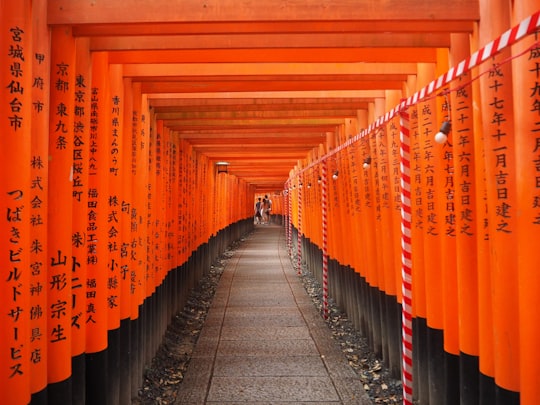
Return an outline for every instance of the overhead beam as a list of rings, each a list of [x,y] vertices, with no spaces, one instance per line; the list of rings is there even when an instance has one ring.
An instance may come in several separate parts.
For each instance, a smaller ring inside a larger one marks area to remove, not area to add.
[[[263,2],[259,0],[245,0],[240,3],[236,0],[209,0],[202,2],[198,0],[140,0],[135,2],[131,0],[99,1],[77,0],[49,0],[47,4],[48,20],[50,24],[126,23],[157,22],[163,23],[167,22],[274,21],[296,20],[300,21],[401,20],[479,20],[478,0],[447,0],[443,2],[408,0],[385,0],[383,7],[378,0],[350,0],[334,1],[306,0],[298,3],[286,0],[275,0],[271,2]]]
[[[256,75],[265,76],[330,75],[350,75],[373,74],[388,75],[397,74],[408,75],[417,73],[417,63],[367,63],[363,62],[351,63],[321,63],[215,63],[211,64],[189,63],[158,63],[126,64],[122,66],[124,77],[145,77],[190,76],[195,77],[204,76],[237,76],[241,75],[250,76]]]
[[[262,52],[255,52],[251,49],[175,50],[155,50],[119,51],[111,52],[109,56],[109,62],[113,64],[132,64],[141,63],[145,64],[149,61],[156,63],[298,63],[322,63],[330,61],[337,63],[352,63],[356,62],[373,63],[379,62],[392,63],[401,63],[436,62],[436,49],[428,48],[392,48],[391,52],[388,48],[341,48],[278,48],[266,49]]]
[[[253,81],[229,82],[208,82],[202,81],[182,82],[164,81],[142,82],[141,89],[143,93],[161,93],[169,91],[185,93],[192,92],[213,92],[218,93],[223,91],[227,92],[266,91],[299,91],[322,90],[352,90],[356,89],[360,90],[371,89],[369,90],[392,89],[399,90],[403,88],[404,82],[399,80],[377,81],[370,80],[366,81],[347,81],[329,80],[327,81]]]
[[[304,147],[307,145],[317,145],[324,142],[325,138],[322,136],[304,137],[300,137],[292,135],[287,137],[281,137],[269,135],[270,136],[245,138],[237,137],[231,137],[225,136],[221,138],[188,138],[188,141],[194,146],[235,145],[239,144],[246,145],[259,145],[262,143],[273,144],[277,144],[298,147]]]
[[[380,74],[370,73],[372,74],[320,75],[259,75],[255,74],[251,75],[238,75],[234,76],[230,75],[225,76],[221,75],[211,76],[189,76],[185,75],[179,76],[149,76],[133,78],[133,81],[145,83],[148,82],[170,82],[223,83],[228,84],[234,82],[242,83],[245,82],[259,82],[263,83],[272,82],[330,82],[335,81],[348,82],[363,81],[367,82],[372,81],[384,82],[389,81],[403,81],[407,80],[408,75],[399,73],[393,74]]]
[[[289,33],[279,34],[234,34],[228,33],[221,35],[170,35],[124,36],[92,37],[90,41],[90,50],[97,51],[146,50],[185,49],[260,49],[283,48],[362,48],[366,47],[391,48],[397,47],[436,48],[450,47],[450,33],[436,33],[428,35],[421,33],[379,33],[375,34],[359,33],[311,33],[293,34]]]
[[[132,21],[124,23],[73,23],[73,35],[89,37],[161,35],[194,35],[221,34],[230,35],[239,34],[304,33],[409,33],[473,33],[474,23],[479,18],[475,17],[463,19],[433,19],[429,17],[422,19],[418,15],[415,19],[400,20],[376,19],[365,19],[355,20],[351,19],[336,21],[325,20],[313,21],[288,20],[276,21],[208,21],[203,24],[199,22],[152,22],[136,23]],[[56,20],[49,16],[49,23],[54,24],[60,24],[64,17],[60,16]]]
[[[310,110],[305,109],[301,110],[284,110],[262,111],[246,111],[242,110],[230,111],[213,111],[209,112],[195,111],[186,111],[180,110],[173,112],[169,112],[165,113],[161,112],[156,113],[156,119],[161,120],[209,120],[254,119],[286,119],[309,118],[337,118],[356,117],[358,111],[351,109],[338,109]]]
[[[167,92],[147,95],[149,100],[152,104],[155,100],[166,99],[186,99],[195,100],[192,102],[206,102],[203,100],[246,99],[254,99],[259,100],[278,99],[286,100],[303,99],[309,98],[317,100],[351,98],[362,98],[368,100],[372,100],[378,98],[384,98],[385,94],[384,90],[336,90],[332,91],[292,91],[260,92],[255,91],[247,92],[220,92],[219,94],[211,93],[175,93]]]
[[[298,102],[292,103],[293,102],[255,103],[242,102],[234,103],[232,99],[227,103],[202,104],[186,103],[191,100],[177,99],[164,99],[164,103],[154,104],[154,101],[150,104],[153,108],[156,114],[161,114],[172,113],[180,111],[185,112],[213,112],[236,111],[275,111],[324,110],[362,110],[368,108],[368,100],[352,101],[328,100],[328,102],[320,103],[309,102],[302,103]],[[176,103],[176,101],[184,101],[185,103]]]

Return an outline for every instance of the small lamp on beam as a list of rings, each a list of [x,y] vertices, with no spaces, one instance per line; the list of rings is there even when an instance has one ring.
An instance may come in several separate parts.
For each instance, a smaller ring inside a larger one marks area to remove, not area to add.
[[[228,168],[229,162],[219,161],[217,162],[216,163],[217,169],[217,173],[219,174],[224,173],[228,173]]]

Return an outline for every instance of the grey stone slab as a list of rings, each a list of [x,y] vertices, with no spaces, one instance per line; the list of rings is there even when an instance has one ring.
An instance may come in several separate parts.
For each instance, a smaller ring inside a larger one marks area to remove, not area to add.
[[[218,348],[218,355],[233,356],[282,356],[287,355],[291,356],[306,355],[318,355],[319,353],[314,343],[311,339],[280,339],[282,340],[234,341],[220,341]]]
[[[224,311],[220,312],[216,311],[211,313],[209,312],[204,322],[203,330],[207,327],[213,327],[220,326],[223,324],[224,316]]]
[[[214,367],[214,376],[222,376],[235,377],[242,376],[246,377],[271,376],[327,376],[327,372],[321,358],[317,354],[312,356],[259,356],[249,357],[227,356],[221,356],[217,358]]]
[[[215,357],[218,349],[219,343],[219,339],[206,339],[198,339],[197,343],[193,351],[192,356],[193,358],[198,357]]]
[[[287,402],[298,401],[339,401],[339,398],[330,379],[326,377],[213,377],[208,395],[208,401],[221,401],[221,403],[229,401],[236,401],[240,402],[251,401],[283,401]]]
[[[305,326],[296,326],[286,327],[276,326],[272,327],[264,326],[259,327],[255,326],[239,327],[226,327],[228,326],[222,328],[221,333],[221,340],[259,340],[272,339],[276,340],[283,339],[311,339],[309,329]]]
[[[226,316],[223,323],[224,326],[233,327],[249,325],[273,327],[278,326],[284,327],[301,326],[306,325],[300,314],[279,316],[273,315],[261,315],[249,313],[245,313],[234,316]]]
[[[280,295],[276,295],[262,296],[257,294],[249,295],[243,294],[245,295],[234,297],[229,300],[229,306],[231,307],[235,306],[246,307],[257,307],[255,306],[267,307],[271,306],[278,307],[289,307],[295,303],[294,299],[290,296]]]
[[[175,404],[204,404],[207,394],[210,382],[213,364],[213,358],[208,359],[192,359],[189,364],[185,377],[177,393]]]
[[[232,306],[227,308],[225,315],[227,317],[232,317],[255,316],[266,317],[281,316],[285,317],[289,316],[294,317],[301,317],[301,313],[295,305],[288,307],[276,307],[272,306],[266,307],[236,307]]]
[[[305,326],[305,321],[301,314],[296,308],[292,307],[229,307],[224,315],[223,325],[231,327],[246,326],[265,326],[269,327],[278,326]]]
[[[199,335],[198,341],[208,340],[211,341],[219,341],[220,337],[221,329],[222,329],[220,324],[215,324],[217,325],[205,325],[201,331]]]

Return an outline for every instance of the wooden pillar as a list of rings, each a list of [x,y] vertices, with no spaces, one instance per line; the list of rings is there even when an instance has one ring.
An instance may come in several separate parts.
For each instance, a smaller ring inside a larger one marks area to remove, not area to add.
[[[73,172],[73,140],[75,76],[75,42],[69,27],[54,27],[52,31],[51,82],[50,108],[49,147],[48,250],[48,359],[49,400],[69,403],[71,399],[71,382],[69,378],[71,374],[72,330],[72,218]]]
[[[373,224],[372,222],[373,229],[372,234],[374,242],[374,253],[376,277],[377,282],[376,287],[372,290],[373,296],[372,302],[374,326],[374,340],[373,351],[378,355],[387,358],[388,354],[386,344],[387,330],[383,319],[384,313],[384,301],[382,297],[383,292],[386,281],[385,278],[383,252],[383,234],[381,210],[381,188],[379,184],[380,174],[380,168],[377,137],[381,135],[379,131],[375,131],[369,136],[370,149],[370,153],[372,157],[372,163],[369,171],[373,193]],[[375,100],[373,107],[373,117],[374,119],[384,115],[385,109],[385,100],[381,98]]]
[[[107,118],[110,108],[108,86],[108,55],[104,53],[93,53],[92,58],[91,117],[90,132],[89,179],[89,192],[87,217],[88,221],[87,244],[88,248],[87,291],[87,311],[86,315],[87,331],[87,401],[91,403],[106,403],[108,392],[107,374],[103,371],[107,368],[107,338],[108,290],[107,286],[108,268],[108,246],[103,242],[108,240],[108,201],[109,145],[110,123]]]
[[[497,66],[489,75],[484,75],[479,79],[482,101],[480,105],[483,118],[482,128],[485,158],[489,240],[494,345],[493,349],[496,391],[495,401],[497,405],[510,405],[519,403],[519,374],[520,366],[519,355],[518,292],[517,277],[512,276],[518,272],[517,247],[517,218],[519,214],[517,202],[515,140],[512,88],[512,71],[510,63]],[[509,8],[507,0],[480,1],[480,13],[482,22],[479,26],[479,43],[484,44],[494,39],[510,26]],[[494,57],[490,64],[495,65],[510,56],[510,50],[506,49]],[[490,66],[485,63],[484,70]]]
[[[107,75],[109,90],[107,95],[109,108],[104,118],[108,123],[108,138],[107,142],[108,166],[107,215],[107,246],[108,250],[107,295],[107,301],[108,311],[107,315],[108,341],[107,357],[108,365],[108,383],[109,403],[120,403],[120,371],[128,367],[120,364],[120,353],[123,348],[120,335],[121,306],[122,302],[121,293],[121,245],[122,241],[121,232],[122,187],[124,175],[122,163],[124,154],[123,141],[124,94],[122,72],[122,65],[114,64],[109,66]]]
[[[426,226],[423,206],[425,196],[423,184],[423,153],[424,147],[423,143],[422,128],[419,122],[420,110],[415,106],[411,106],[409,117],[410,147],[411,153],[410,161],[411,179],[411,211],[412,216],[411,231],[412,268],[413,322],[413,398],[421,403],[429,401],[429,389],[427,343],[427,311],[426,292],[428,287],[426,281],[424,255],[424,230]],[[406,96],[410,97],[418,90],[417,77],[409,75],[406,86]]]
[[[73,152],[73,181],[72,200],[73,206],[72,221],[72,261],[71,265],[72,277],[72,351],[73,404],[85,404],[86,392],[86,360],[85,355],[87,344],[86,334],[87,298],[87,258],[88,254],[87,241],[88,200],[89,180],[89,151],[90,147],[91,75],[92,64],[89,48],[89,39],[79,37],[76,41],[76,66],[74,99]]]
[[[0,2],[2,9],[0,16],[0,81],[3,88],[0,94],[0,103],[2,114],[0,126],[0,155],[4,173],[0,177],[0,265],[1,270],[0,295],[2,337],[0,341],[0,388],[4,402],[16,405],[29,403],[30,397],[30,377],[32,360],[39,361],[45,353],[45,346],[33,347],[34,351],[30,352],[29,322],[30,318],[30,293],[29,286],[31,278],[29,269],[30,257],[30,224],[32,212],[30,203],[31,155],[31,118],[32,95],[31,85],[32,65],[32,34],[30,1],[11,2],[7,0]],[[41,339],[48,339],[45,328]],[[45,267],[36,270],[46,272]]]
[[[132,355],[131,347],[132,339],[136,339],[136,317],[132,317],[133,300],[135,302],[135,296],[131,288],[131,282],[135,268],[131,255],[132,229],[132,213],[134,208],[132,191],[133,139],[133,107],[134,103],[131,78],[123,80],[123,98],[124,102],[122,126],[122,161],[121,165],[122,179],[120,186],[121,199],[118,212],[120,224],[120,239],[119,243],[120,257],[119,267],[120,297],[120,319],[121,325],[120,352],[120,403],[129,402],[132,394],[132,374],[136,372],[136,355]]]
[[[391,373],[397,378],[400,374],[401,366],[400,344],[401,338],[401,309],[400,305],[402,296],[401,275],[401,205],[400,196],[401,192],[400,161],[400,117],[397,115],[386,124],[386,149],[387,161],[386,182],[387,188],[385,194],[387,194],[387,231],[390,235],[392,241],[386,246],[388,253],[384,255],[392,257],[386,265],[388,266],[387,272],[388,276],[387,283],[386,305],[387,321],[389,337],[389,353],[388,362]],[[386,90],[386,110],[389,111],[401,102],[402,96],[402,90]]]
[[[457,285],[458,297],[456,305],[459,320],[460,380],[460,396],[462,405],[478,405],[479,397],[478,355],[479,357],[478,278],[477,246],[478,240],[478,213],[476,207],[477,186],[474,153],[475,142],[473,116],[473,90],[470,84],[449,95],[452,121],[452,131],[450,141],[453,151],[455,220]],[[469,36],[465,34],[452,34],[451,39],[450,66],[454,66],[468,57],[470,47]],[[455,88],[471,81],[471,72],[466,72],[451,86]]]
[[[420,367],[427,367],[429,386],[429,403],[444,403],[444,396],[445,384],[444,369],[440,364],[444,364],[443,347],[443,285],[441,259],[441,235],[444,216],[440,209],[440,200],[444,195],[444,174],[440,148],[435,148],[434,136],[438,130],[439,120],[437,113],[438,109],[436,100],[432,99],[417,104],[418,123],[421,146],[421,186],[423,190],[422,203],[426,292],[427,328],[426,332],[428,355],[425,359],[429,362],[425,365],[419,364]],[[435,64],[418,64],[418,87],[422,88],[435,78]]]
[[[48,202],[48,166],[50,70],[50,32],[46,22],[46,0],[32,2],[32,74],[33,78],[32,93],[32,102],[31,171],[30,201],[31,217],[31,230],[30,243],[36,248],[30,249],[30,321],[29,330],[34,331],[36,338],[30,338],[30,377],[30,388],[33,396],[32,401],[39,403],[46,403],[47,369],[47,359],[46,340],[36,337],[46,335],[47,327],[47,317],[43,311],[47,306],[47,296],[46,292],[47,280],[46,264],[48,260],[47,250]]]
[[[536,238],[531,235],[540,235],[540,167],[539,163],[540,139],[540,124],[538,112],[538,94],[536,90],[539,82],[537,71],[540,60],[537,44],[523,55],[513,60],[512,67],[514,71],[512,84],[514,105],[514,126],[517,188],[516,195],[520,214],[517,218],[517,238],[519,317],[520,401],[521,405],[534,405],[540,397],[540,355],[538,349],[538,338],[540,334],[540,301],[538,290],[540,283],[540,274],[536,265],[540,260],[540,254]],[[538,12],[538,2],[533,0],[513,2],[514,10],[512,24],[516,24],[534,13]],[[512,55],[518,55],[533,45],[538,39],[537,35],[531,35],[512,47],[511,51]]]

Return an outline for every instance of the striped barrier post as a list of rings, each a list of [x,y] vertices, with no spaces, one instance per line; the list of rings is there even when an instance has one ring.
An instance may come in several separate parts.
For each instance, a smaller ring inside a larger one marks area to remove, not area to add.
[[[410,169],[410,147],[409,124],[409,112],[406,110],[400,112],[400,155],[401,159],[400,163],[401,177],[401,237],[402,259],[402,371],[403,405],[412,405],[413,390],[412,387],[413,374],[412,359],[412,352],[413,348],[412,343],[413,334],[412,327],[412,269],[411,234],[411,192]]]
[[[289,257],[292,257],[292,219],[292,204],[290,190],[290,184],[291,183],[287,182],[286,187],[287,214],[286,227],[288,250]]]
[[[328,204],[327,195],[327,183],[328,179],[327,172],[327,162],[325,159],[322,163],[322,172],[321,187],[322,195],[321,199],[322,213],[322,250],[323,258],[322,268],[323,282],[323,315],[324,319],[328,319],[328,255],[327,232],[327,208]]]
[[[302,237],[301,233],[302,225],[302,177],[300,174],[298,177],[298,218],[297,241],[297,261],[298,259],[297,266],[298,266],[297,270],[297,274],[300,275],[302,274],[302,268],[301,264],[302,260]]]

